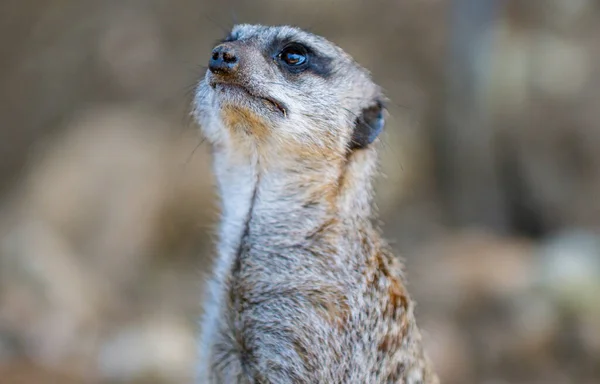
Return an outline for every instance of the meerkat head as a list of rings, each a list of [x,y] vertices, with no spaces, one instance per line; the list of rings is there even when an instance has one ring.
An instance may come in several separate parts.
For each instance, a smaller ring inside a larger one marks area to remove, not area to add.
[[[236,25],[225,39],[218,43],[210,54],[208,71],[198,87],[194,103],[195,115],[209,141],[216,145],[253,147],[264,153],[300,153],[304,156],[323,154],[344,156],[350,151],[366,148],[376,139],[383,127],[383,98],[380,88],[370,79],[370,74],[341,49],[326,39],[290,26],[271,27],[256,25]]]

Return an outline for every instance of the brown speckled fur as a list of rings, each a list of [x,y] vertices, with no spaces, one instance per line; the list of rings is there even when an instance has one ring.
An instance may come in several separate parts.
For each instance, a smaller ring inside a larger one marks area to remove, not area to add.
[[[322,38],[295,28],[240,25],[234,28],[227,44],[239,54],[239,68],[234,82],[249,93],[215,83],[214,75],[209,71],[199,85],[195,101],[195,115],[213,149],[214,167],[222,202],[222,219],[219,235],[218,256],[213,276],[209,282],[202,329],[197,383],[439,383],[422,348],[420,334],[413,315],[414,304],[406,290],[401,265],[373,225],[371,178],[376,170],[376,143],[352,150],[349,146],[357,119],[364,109],[382,100],[381,90],[372,81],[369,74],[337,46]],[[309,46],[316,55],[314,69],[297,74],[287,73],[275,59],[278,41],[294,41]],[[268,97],[285,105],[285,113],[276,110],[273,104],[253,96]]]

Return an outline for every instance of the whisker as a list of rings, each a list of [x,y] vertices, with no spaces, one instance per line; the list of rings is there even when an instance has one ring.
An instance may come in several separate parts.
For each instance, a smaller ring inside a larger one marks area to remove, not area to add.
[[[205,136],[204,138],[203,136],[198,143],[194,148],[188,157],[184,165],[184,169],[188,166],[196,152],[202,145],[206,140]]]
[[[209,15],[203,14],[202,16],[208,21],[219,29],[225,34],[227,34],[229,33],[231,28],[229,28],[225,27],[208,16]]]

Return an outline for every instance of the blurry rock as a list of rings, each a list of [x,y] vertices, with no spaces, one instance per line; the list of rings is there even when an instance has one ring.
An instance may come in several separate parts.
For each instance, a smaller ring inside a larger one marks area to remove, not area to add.
[[[157,281],[163,281],[163,269],[153,265],[159,253],[163,260],[173,259],[183,249],[168,249],[173,240],[165,241],[165,227],[178,234],[176,242],[184,244],[185,236],[196,239],[205,229],[197,225],[211,215],[211,178],[202,176],[208,174],[208,162],[199,151],[195,161],[186,162],[197,143],[196,138],[179,137],[169,132],[168,124],[150,113],[124,108],[95,108],[73,119],[64,133],[33,156],[28,175],[0,209],[0,331],[9,333],[15,340],[3,352],[8,360],[24,355],[37,365],[83,373],[94,359],[98,344],[105,332],[116,332],[123,321],[158,305],[152,297],[144,296],[144,286],[160,287]],[[196,286],[180,279],[172,282],[169,292],[179,300],[169,300],[171,312],[182,314],[191,299],[197,307]],[[167,326],[165,333],[178,335]],[[174,353],[173,358],[181,360],[183,355]],[[123,354],[133,350],[123,347]],[[176,269],[172,266],[168,270],[172,274]],[[178,219],[184,212],[186,220]],[[150,355],[150,359],[164,358]]]
[[[451,234],[424,247],[411,257],[415,262],[411,270],[411,283],[427,301],[435,300],[427,305],[434,308],[454,308],[471,303],[477,303],[478,299],[489,297],[509,297],[520,294],[532,285],[532,245],[527,241],[518,239],[498,237],[477,231],[466,231],[462,233]]]
[[[572,0],[568,1],[558,0],[552,0],[545,2],[546,6],[544,10],[544,15],[547,20],[565,29],[576,27],[576,23],[581,21],[581,20],[588,12],[592,11],[591,7],[593,2],[592,0]]]
[[[107,279],[107,286],[133,280],[145,258],[151,256],[160,245],[166,206],[172,207],[171,201],[180,201],[188,210],[195,206],[195,218],[202,217],[210,204],[210,179],[201,177],[202,172],[208,173],[208,164],[200,162],[191,163],[190,171],[198,172],[194,179],[199,181],[181,183],[183,178],[177,177],[195,142],[185,144],[170,135],[167,123],[155,116],[130,109],[108,108],[91,110],[73,120],[65,134],[35,160],[39,166],[33,169],[25,189],[26,207],[35,219],[44,221],[73,247],[96,273],[103,274]],[[191,189],[195,192],[196,204],[190,205]],[[185,190],[185,199],[181,199],[181,190]]]
[[[570,309],[600,314],[600,236],[584,230],[572,230],[559,233],[542,244],[536,255],[537,266],[536,270],[537,276],[537,283],[560,304]]]
[[[530,49],[531,59],[534,66],[530,73],[533,83],[538,87],[540,91],[551,96],[565,98],[572,98],[578,94],[588,82],[591,74],[592,62],[586,47],[579,44],[575,41],[563,39],[546,33],[533,40],[533,45]]]
[[[531,292],[527,292],[515,298],[511,305],[509,314],[511,334],[507,339],[510,343],[509,352],[512,356],[519,356],[526,359],[533,360],[547,357],[558,332],[561,330],[561,320],[559,311],[552,301],[543,295]]]
[[[587,313],[582,316],[579,323],[579,339],[582,341],[585,352],[589,355],[591,360],[595,363],[596,366],[600,366],[600,313],[596,312],[597,313]]]
[[[95,339],[96,319],[98,315],[98,287],[95,276],[81,266],[68,243],[44,223],[26,217],[21,221],[13,222],[14,227],[10,229],[2,228],[3,236],[0,240],[0,299],[0,323],[14,334],[23,353],[40,365],[53,366],[64,366],[66,361],[75,365],[83,363]],[[13,354],[18,351],[6,350],[6,354]]]
[[[19,361],[6,365],[0,364],[0,376],[2,384],[32,384],[45,383],[76,384],[80,384],[84,382],[91,382],[84,377],[65,371],[55,370],[46,368],[27,361]]]
[[[174,319],[157,318],[147,320],[142,323],[135,323],[120,330],[103,344],[99,356],[98,365],[101,377],[112,382],[119,382],[126,383],[145,378],[151,378],[157,382],[174,383],[190,382],[192,376],[195,353],[194,333],[178,321]]]
[[[165,189],[164,175],[165,131],[160,120],[121,110],[95,110],[83,114],[72,122],[63,137],[57,139],[56,145],[50,147],[35,160],[41,165],[32,171],[26,189],[28,205],[38,220],[44,220],[54,230],[58,231],[98,273],[103,273],[112,280],[110,284],[131,279],[138,269],[142,257],[147,256],[152,240],[152,228],[155,224]]]
[[[469,348],[464,336],[458,328],[449,322],[435,321],[428,321],[421,324],[424,344],[425,348],[435,367],[438,374],[444,383],[457,383],[470,382],[471,376],[475,367],[470,357],[473,352]]]
[[[566,316],[572,316],[577,328],[577,339],[580,346],[596,364],[600,363],[600,238],[598,234],[583,230],[569,230],[557,234],[542,244],[537,254],[537,282],[543,293],[561,309]]]

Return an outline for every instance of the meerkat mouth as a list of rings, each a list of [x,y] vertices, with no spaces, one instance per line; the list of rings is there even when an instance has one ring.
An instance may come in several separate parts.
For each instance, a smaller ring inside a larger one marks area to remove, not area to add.
[[[287,110],[285,106],[280,102],[270,97],[266,96],[259,95],[249,90],[248,88],[238,84],[225,83],[221,82],[215,82],[211,84],[213,89],[216,89],[218,85],[221,89],[232,88],[243,91],[247,95],[252,98],[261,100],[267,104],[273,109],[285,117],[287,117]]]
[[[286,110],[280,103],[273,99],[269,98],[264,98],[262,99],[269,103],[279,111],[285,117],[287,117],[287,112]]]

